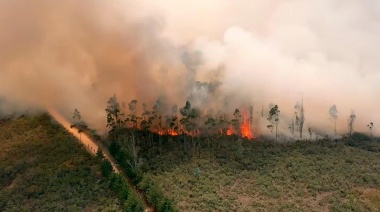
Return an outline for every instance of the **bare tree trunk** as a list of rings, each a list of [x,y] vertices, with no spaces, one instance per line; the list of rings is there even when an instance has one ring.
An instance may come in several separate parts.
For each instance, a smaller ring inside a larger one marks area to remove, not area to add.
[[[276,141],[277,143],[277,138],[278,136],[277,131],[278,123],[276,123]]]

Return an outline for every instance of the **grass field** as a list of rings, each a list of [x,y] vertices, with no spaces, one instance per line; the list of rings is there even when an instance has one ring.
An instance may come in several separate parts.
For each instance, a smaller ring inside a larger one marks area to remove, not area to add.
[[[209,157],[207,151],[201,152],[200,157],[192,158],[185,153],[178,149],[152,158],[147,157],[143,168],[163,189],[168,197],[173,199],[180,211],[380,211],[380,141],[352,140],[346,140],[332,141],[324,140],[316,142],[308,142],[304,141],[291,144],[278,144],[262,141],[220,141],[222,145],[217,152]]]
[[[51,118],[47,115],[40,115],[31,117],[26,116],[13,120],[3,120],[0,124],[0,211],[121,211],[116,194],[108,188],[109,181],[100,175],[100,161],[96,158],[87,153],[80,143],[71,135],[58,125],[52,123]]]

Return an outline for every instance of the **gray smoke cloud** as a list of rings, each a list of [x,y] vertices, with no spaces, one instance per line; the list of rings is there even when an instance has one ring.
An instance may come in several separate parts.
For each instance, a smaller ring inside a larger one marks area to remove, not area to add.
[[[233,108],[253,103],[258,131],[267,133],[265,117],[260,118],[261,104],[266,110],[269,103],[278,104],[281,112],[281,132],[288,132],[287,127],[294,112],[294,104],[303,97],[305,112],[304,134],[310,128],[332,134],[334,124],[329,118],[329,109],[334,103],[338,108],[337,132],[342,133],[348,130],[347,120],[353,108],[356,114],[355,130],[366,132],[368,122],[374,122],[373,133],[379,135],[380,131],[375,125],[380,122],[378,104],[380,73],[377,69],[380,60],[380,4],[377,0],[349,1],[338,0],[324,1],[313,0],[305,1],[254,0],[248,1],[239,0],[179,1],[170,0],[112,1],[89,0],[79,1],[53,1],[1,0],[0,5],[0,96],[15,105],[12,110],[22,111],[27,108],[37,108],[56,107],[68,117],[76,107],[82,112],[83,117],[93,128],[104,129],[105,115],[104,109],[108,98],[115,93],[119,100],[129,101],[133,99],[152,105],[158,97],[164,97],[170,103],[183,105],[188,97],[209,99],[202,86],[191,86],[194,81],[208,82],[219,87],[211,104],[217,108],[233,112]],[[9,111],[10,107],[3,106],[2,111]],[[201,59],[197,60],[198,52]]]

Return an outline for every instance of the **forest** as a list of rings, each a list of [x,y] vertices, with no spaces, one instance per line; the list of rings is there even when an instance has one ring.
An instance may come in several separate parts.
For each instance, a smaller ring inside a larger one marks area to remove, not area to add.
[[[327,208],[333,211],[357,210],[376,211],[380,206],[380,181],[375,177],[380,169],[380,147],[379,138],[373,136],[371,132],[374,123],[369,124],[369,134],[354,132],[353,127],[356,116],[351,113],[347,134],[340,138],[334,139],[322,137],[315,140],[311,135],[311,128],[309,139],[302,138],[302,126],[304,118],[302,103],[298,105],[294,121],[289,126],[290,133],[298,133],[299,139],[285,142],[280,140],[278,128],[280,110],[278,105],[273,105],[268,112],[268,131],[272,133],[272,137],[256,136],[252,129],[252,109],[236,109],[229,114],[209,110],[205,113],[198,108],[193,107],[188,100],[180,109],[176,106],[170,107],[158,99],[150,111],[146,104],[142,104],[142,114],[138,113],[138,100],[133,100],[127,104],[118,102],[115,95],[108,100],[106,109],[108,134],[105,138],[94,135],[103,142],[131,180],[146,195],[149,202],[159,211],[186,211],[190,210],[207,211],[248,211],[252,210],[265,211],[269,208],[276,210],[294,210],[303,211],[312,206],[316,212]],[[86,124],[77,117],[76,122],[79,130],[88,131]],[[335,105],[328,110],[332,118],[337,117],[337,110]]]

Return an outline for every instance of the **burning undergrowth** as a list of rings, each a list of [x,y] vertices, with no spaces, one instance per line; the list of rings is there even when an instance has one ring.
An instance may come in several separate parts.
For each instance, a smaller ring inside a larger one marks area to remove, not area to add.
[[[115,95],[108,100],[106,111],[107,115],[107,127],[112,131],[118,128],[126,128],[144,131],[150,131],[162,135],[167,135],[176,136],[184,134],[195,137],[205,134],[214,135],[218,134],[223,135],[236,135],[250,139],[254,138],[254,134],[252,129],[253,121],[252,106],[250,111],[243,108],[241,109],[236,108],[234,112],[230,114],[219,111],[214,112],[212,109],[207,109],[207,112],[199,108],[192,106],[191,102],[187,100],[183,107],[179,107],[175,105],[170,106],[164,101],[158,99],[150,110],[146,103],[139,104],[138,100],[133,100],[128,103],[122,102],[121,105]]]

